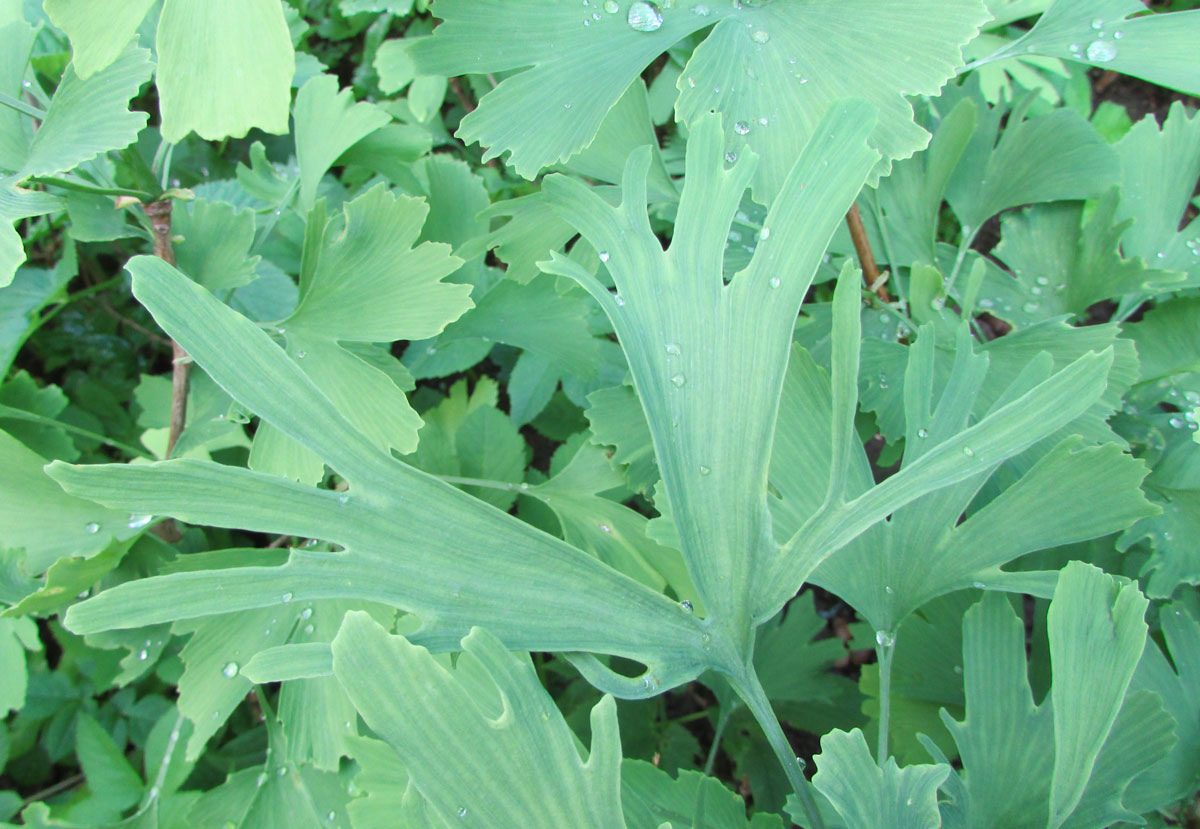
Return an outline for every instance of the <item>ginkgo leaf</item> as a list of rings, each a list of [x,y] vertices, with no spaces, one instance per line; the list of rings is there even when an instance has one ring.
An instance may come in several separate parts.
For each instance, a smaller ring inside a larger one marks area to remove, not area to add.
[[[1200,34],[1200,14],[1195,11],[1145,15],[1146,7],[1137,0],[1055,0],[1029,32],[1008,46],[1004,53],[1020,51],[1088,63],[1099,68],[1131,75],[1190,94],[1200,94],[1200,70],[1194,61],[1194,45]]]
[[[389,123],[391,117],[380,108],[365,102],[355,103],[353,93],[350,89],[339,90],[337,78],[323,74],[310,78],[297,94],[294,109],[297,159],[300,167],[300,199],[302,209],[307,211],[316,200],[319,181],[338,158],[360,140]]]
[[[438,663],[427,651],[393,635],[361,613],[349,613],[333,643],[334,672],[368,726],[388,742],[408,769],[414,784],[441,820],[467,826],[625,826],[620,800],[620,746],[613,698],[605,696],[591,714],[592,743],[587,762],[582,759],[574,736],[540,682],[527,655],[510,654],[498,639],[478,627],[462,640],[462,652],[453,671]]]
[[[310,233],[317,233],[315,247],[307,253],[302,270],[309,275],[299,302],[292,314],[275,325],[286,341],[286,352],[357,428],[382,448],[408,453],[414,451],[421,422],[402,390],[384,370],[346,346],[351,343],[383,342],[432,336],[470,307],[469,286],[441,281],[463,263],[444,244],[427,242],[414,246],[429,208],[421,200],[391,193],[381,184],[344,205],[342,214],[325,224],[323,210],[310,215]],[[251,467],[311,482],[321,476],[320,460],[281,437],[270,423],[256,435]]]
[[[442,0],[435,10],[444,22],[411,51],[419,71],[448,75],[493,72],[532,67],[506,79],[463,119],[458,135],[486,146],[485,160],[511,150],[510,162],[519,174],[531,179],[545,166],[563,161],[590,144],[604,118],[647,64],[682,38],[710,26],[714,28],[680,75],[677,117],[691,127],[710,110],[722,112],[725,149],[735,154],[747,147],[763,158],[753,180],[756,199],[769,204],[799,153],[817,131],[818,123],[846,97],[866,97],[881,113],[870,141],[883,157],[872,176],[886,173],[891,159],[906,157],[925,145],[929,135],[912,123],[912,112],[903,95],[936,93],[961,60],[961,49],[989,16],[980,0],[921,0],[898,6],[885,0],[813,1],[780,4],[681,4],[660,9],[641,23],[636,6],[614,3],[588,7],[530,2]],[[525,128],[535,113],[540,127],[535,132]],[[851,41],[838,42],[837,32],[854,32]]]
[[[70,609],[68,624],[81,630],[124,628],[326,598],[369,600],[416,613],[425,625],[414,640],[439,649],[455,646],[473,622],[484,620],[510,647],[543,650],[614,652],[649,664],[646,678],[630,680],[625,692],[651,694],[697,675],[704,660],[700,621],[670,600],[611,570],[590,556],[384,454],[350,423],[267,333],[158,260],[145,259],[135,270],[134,291],[168,333],[233,397],[321,457],[350,482],[350,492],[330,493],[241,469],[185,460],[135,466],[56,467],[53,472],[70,490],[138,506],[140,514],[174,514],[190,522],[243,527],[333,541],[346,549],[342,554],[295,550],[287,565],[174,574],[122,584]],[[430,533],[429,515],[437,515],[454,533]]]
[[[679,829],[701,825],[710,829],[774,829],[782,826],[779,817],[766,812],[757,812],[747,821],[744,799],[725,787],[719,780],[694,771],[680,770],[676,779],[660,768],[643,761],[626,759],[621,765],[622,802],[627,825]]]
[[[1019,324],[1069,313],[1081,317],[1092,304],[1132,293],[1148,295],[1172,289],[1186,277],[1181,273],[1148,269],[1145,261],[1121,257],[1119,241],[1132,222],[1113,223],[1120,193],[1115,188],[1099,200],[1089,220],[1083,225],[1083,204],[1074,202],[1039,205],[1002,217],[1002,240],[993,250],[993,255],[1009,266],[1014,278],[997,277],[990,269],[982,290],[989,295],[988,311],[1001,319]]]
[[[206,141],[245,136],[252,127],[274,134],[287,133],[291,83],[295,70],[295,55],[282,6],[272,0],[167,0],[159,17],[156,39],[158,57],[157,78],[164,141],[179,143],[193,130]]]
[[[51,21],[69,36],[72,47],[72,62],[79,77],[84,79],[111,64],[132,39],[154,0],[100,0],[45,0],[44,8]]]
[[[818,770],[812,781],[816,788],[829,799],[849,827],[879,826],[918,829],[940,825],[937,797],[937,789],[952,771],[948,765],[919,765],[900,768],[891,757],[881,769],[873,760],[861,730],[855,729],[848,733],[836,729],[821,737],[821,753],[817,758]]]
[[[174,209],[172,217],[172,231],[183,238],[175,246],[177,267],[199,283],[215,292],[236,288],[249,283],[258,277],[255,268],[261,257],[250,255],[255,233],[254,214],[248,210],[241,210],[225,203],[198,199]]]
[[[18,180],[33,176],[48,176],[69,170],[101,153],[127,146],[134,141],[147,120],[146,112],[130,112],[127,105],[153,71],[149,50],[130,47],[105,69],[81,80],[69,65],[51,101],[45,118],[29,145],[27,156],[16,173]]]
[[[1180,103],[1175,103],[1161,126],[1151,117],[1141,119],[1115,147],[1122,166],[1122,198],[1117,219],[1134,221],[1123,237],[1123,250],[1127,256],[1140,256],[1152,267],[1189,272],[1188,288],[1200,284],[1200,221],[1194,218],[1185,224],[1194,188],[1190,186],[1200,177],[1200,118],[1193,114],[1189,119],[1187,109]],[[1200,11],[1189,13],[1200,21]]]

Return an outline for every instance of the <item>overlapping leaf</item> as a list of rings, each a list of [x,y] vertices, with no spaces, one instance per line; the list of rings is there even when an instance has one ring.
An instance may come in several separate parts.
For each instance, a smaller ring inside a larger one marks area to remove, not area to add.
[[[463,651],[453,672],[437,662],[427,651],[398,636],[393,636],[362,613],[349,613],[333,643],[333,671],[369,727],[391,744],[430,808],[433,819],[465,826],[527,825],[532,826],[625,826],[620,801],[620,747],[614,701],[607,696],[591,711],[592,747],[586,763],[580,756],[574,736],[539,681],[527,655],[511,655],[497,638],[477,627],[462,640]]]
[[[887,171],[891,159],[907,157],[926,143],[928,135],[913,123],[905,95],[934,93],[951,75],[961,59],[960,50],[988,17],[979,0],[922,0],[899,5],[881,0],[813,1],[778,4],[692,3],[659,9],[659,26],[630,26],[630,14],[651,4],[595,3],[586,6],[500,0],[442,0],[435,12],[444,19],[432,37],[411,49],[419,70],[449,75],[530,68],[506,79],[463,120],[460,137],[487,146],[486,159],[511,151],[511,163],[520,175],[532,178],[541,168],[568,158],[592,142],[603,118],[648,63],[686,35],[716,24],[680,76],[677,116],[690,126],[711,110],[722,112],[725,148],[736,154],[748,146],[763,159],[753,179],[755,198],[767,204],[778,192],[788,170],[823,118],[844,97],[866,97],[881,113],[870,141],[883,157],[874,175]],[[536,116],[540,128],[533,133],[525,127]]]

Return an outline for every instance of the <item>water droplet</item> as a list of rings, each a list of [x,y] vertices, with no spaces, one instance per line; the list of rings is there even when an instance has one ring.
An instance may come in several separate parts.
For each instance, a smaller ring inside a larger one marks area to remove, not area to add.
[[[750,131],[750,127],[748,123],[744,121],[737,121],[734,125],[734,131],[740,135],[746,135]]]
[[[890,595],[894,594],[894,588],[890,586],[885,586],[885,592]]]
[[[681,373],[677,373],[670,378],[671,383],[678,388],[683,387],[686,383],[686,377]]]
[[[888,383],[888,379],[886,375],[880,374],[879,379],[879,387],[882,389],[886,389],[889,387]]]
[[[724,157],[727,164],[733,164],[737,162],[738,156],[736,152],[732,151],[727,151]]]
[[[610,526],[606,524],[600,524],[599,527],[602,532],[610,534],[613,532]]]
[[[963,675],[963,670],[962,666],[956,665],[953,669],[955,674],[959,675]]]
[[[1040,276],[1035,279],[1036,284],[1041,286],[1045,286],[1049,284],[1049,279],[1044,276]]]
[[[622,307],[626,304],[624,298],[617,294],[614,299],[615,303],[618,307]]]
[[[1022,307],[1022,310],[1027,313],[1034,313],[1040,308],[1040,304],[1036,302],[1026,302]]]
[[[601,262],[606,263],[610,260],[610,255],[608,251],[603,250],[599,252],[599,258]]]
[[[766,44],[770,39],[770,34],[764,30],[757,30],[752,34],[751,39],[755,42],[761,44]]]
[[[1099,30],[1103,28],[1104,24],[1104,20],[1100,18],[1096,18],[1091,21],[1091,28],[1095,30]]]
[[[681,353],[680,347],[676,343],[668,342],[665,346],[666,353],[671,356],[679,356]]]
[[[280,767],[277,771],[277,775],[280,777],[285,777],[287,774],[287,767]]]
[[[940,312],[945,309],[946,301],[944,297],[939,296],[933,298],[930,302],[931,309],[936,312]]]
[[[698,16],[705,17],[710,14],[710,10],[708,6],[703,4],[698,4],[691,7],[691,12]]]
[[[1184,424],[1183,418],[1176,417],[1172,417],[1167,421],[1171,427],[1176,429],[1183,428]]]
[[[1081,53],[1082,49],[1081,45],[1077,43],[1070,44],[1069,49],[1073,54],[1077,56]]]
[[[239,665],[235,662],[228,662],[222,669],[222,674],[226,679],[231,679],[237,676],[239,672]]]
[[[310,606],[304,608],[300,613],[300,619],[306,620],[312,617],[313,613],[313,608]]]
[[[337,496],[337,500],[339,504],[344,505],[348,503],[350,499],[350,497],[348,493],[343,492]]]
[[[302,350],[296,352],[296,359],[302,359],[307,356],[306,351]]]
[[[1030,293],[1035,296],[1040,296],[1043,290],[1040,286],[1036,285],[1030,287]]]
[[[311,635],[315,629],[313,625],[309,624],[304,627],[304,633]]]
[[[573,106],[572,105],[571,103],[564,103],[563,106],[564,109],[569,109]]]
[[[148,659],[148,651],[144,649],[139,651],[138,656],[139,661],[144,661]]]
[[[457,812],[458,818],[465,818],[468,813],[466,807],[460,807]],[[614,7],[617,4],[613,3]]]
[[[327,815],[327,820],[331,822],[335,820],[336,816],[336,814],[334,811],[330,811]]]
[[[636,31],[647,32],[656,31],[661,27],[663,20],[662,12],[656,4],[642,0],[637,0],[630,5],[627,18],[628,25]]]
[[[1117,48],[1114,44],[1107,41],[1098,39],[1089,44],[1087,51],[1087,56],[1090,61],[1095,62],[1109,62],[1116,58],[1117,54]]]
[[[975,581],[972,586],[978,589],[985,589],[985,584],[980,581]]]
[[[1113,38],[1118,40],[1124,38],[1124,31],[1118,30],[1113,33]]]
[[[139,529],[148,525],[153,520],[153,516],[148,514],[130,514],[128,521],[128,527],[132,529]]]
[[[974,457],[975,453],[973,449],[969,446],[965,446],[961,449],[963,454],[968,457]]]
[[[994,307],[994,300],[987,298],[983,298],[978,301],[978,307],[988,309]]]
[[[923,439],[928,437],[929,433],[928,433],[927,429],[923,428],[918,429],[917,433],[918,437]]]
[[[686,599],[680,602],[680,607],[689,613],[693,611],[693,606],[690,600],[686,600]]]
[[[610,14],[615,14],[619,12],[619,3],[614,0],[605,0],[603,7],[604,11]]]
[[[769,287],[773,289],[778,289],[781,285],[781,281],[779,277],[771,277],[768,282]]]
[[[764,226],[761,230],[758,235],[759,241],[764,241],[770,238],[771,231],[768,226]]]
[[[294,594],[291,592],[286,592],[282,594],[281,598],[284,603],[288,603],[288,602],[292,601]]]
[[[652,690],[660,686],[660,681],[654,676],[648,674],[643,677],[642,685],[645,690]]]
[[[707,476],[711,474],[711,468],[704,465],[699,465],[699,472],[701,476]]]
[[[879,646],[885,648],[890,648],[894,646],[895,642],[895,636],[888,632],[880,630],[876,632],[876,640]]]

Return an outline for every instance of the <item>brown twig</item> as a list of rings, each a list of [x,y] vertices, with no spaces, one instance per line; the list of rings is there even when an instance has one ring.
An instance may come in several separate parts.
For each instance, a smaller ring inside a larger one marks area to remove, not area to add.
[[[863,274],[864,281],[868,289],[872,291],[884,302],[890,302],[891,299],[881,278],[861,216],[858,206],[854,204],[847,215],[846,219]]]
[[[172,339],[172,401],[166,457],[170,457],[186,424],[188,387],[191,361],[185,350]],[[177,264],[172,239],[172,203],[170,199],[163,199],[144,205],[144,212],[150,220],[154,238],[154,255],[173,266]],[[182,539],[182,533],[173,519],[169,519],[155,526],[154,531],[167,542],[176,542]]]
[[[141,334],[151,341],[161,346],[170,347],[174,344],[171,340],[152,331],[123,315],[110,305],[106,299],[96,296],[98,306],[106,313],[115,319],[121,324]]]
[[[190,357],[182,347],[172,340],[173,360],[172,383],[172,399],[169,435],[166,455],[169,459],[186,423],[188,383],[191,365]],[[154,236],[154,255],[173,266],[177,263],[171,238],[172,228],[172,202],[167,198],[144,205],[144,211],[150,220]]]
[[[476,104],[466,92],[462,85],[460,77],[452,77],[448,79],[451,88],[467,113],[473,112],[476,108]]]

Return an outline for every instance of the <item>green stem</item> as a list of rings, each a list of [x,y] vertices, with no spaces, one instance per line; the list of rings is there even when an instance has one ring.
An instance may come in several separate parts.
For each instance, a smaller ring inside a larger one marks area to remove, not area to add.
[[[946,281],[945,290],[949,297],[958,277],[965,260],[966,256],[970,249],[971,245],[979,232],[979,228],[974,228],[970,229],[964,228],[963,234],[951,273]]]
[[[808,829],[826,829],[811,790],[811,785],[803,775],[803,761],[795,756],[752,665],[747,665],[740,676],[729,676],[731,685],[754,715],[783,768],[808,820]]]
[[[890,695],[892,666],[895,649],[894,639],[891,638],[891,634],[887,634],[889,639],[881,643],[877,637],[876,649],[879,671],[880,710],[879,729],[877,752],[877,763],[881,768],[888,758],[888,750],[890,719]]]
[[[41,176],[33,179],[36,183],[54,186],[73,191],[98,195],[117,196],[127,196],[139,199],[141,201],[148,201],[153,198],[152,194],[140,190],[125,188],[103,186],[72,178],[45,176]]]
[[[81,290],[67,297],[52,309],[41,316],[36,322],[29,335],[50,321],[63,309],[77,300],[108,289],[124,282],[125,277],[121,275]]]
[[[46,117],[47,113],[44,111],[26,103],[17,98],[4,93],[0,91],[0,104],[37,119],[44,121]]]
[[[145,458],[153,459],[152,455],[146,451],[91,431],[46,416],[0,404],[0,418],[18,420],[46,425],[61,429],[121,450],[133,455]]]
[[[711,747],[704,768],[704,774],[711,777],[723,734],[733,714],[734,705],[721,705]]]
[[[535,493],[530,492],[528,484],[508,482],[503,481],[456,476],[438,475],[439,479],[448,483],[459,485],[475,486],[521,493],[538,497]]]

